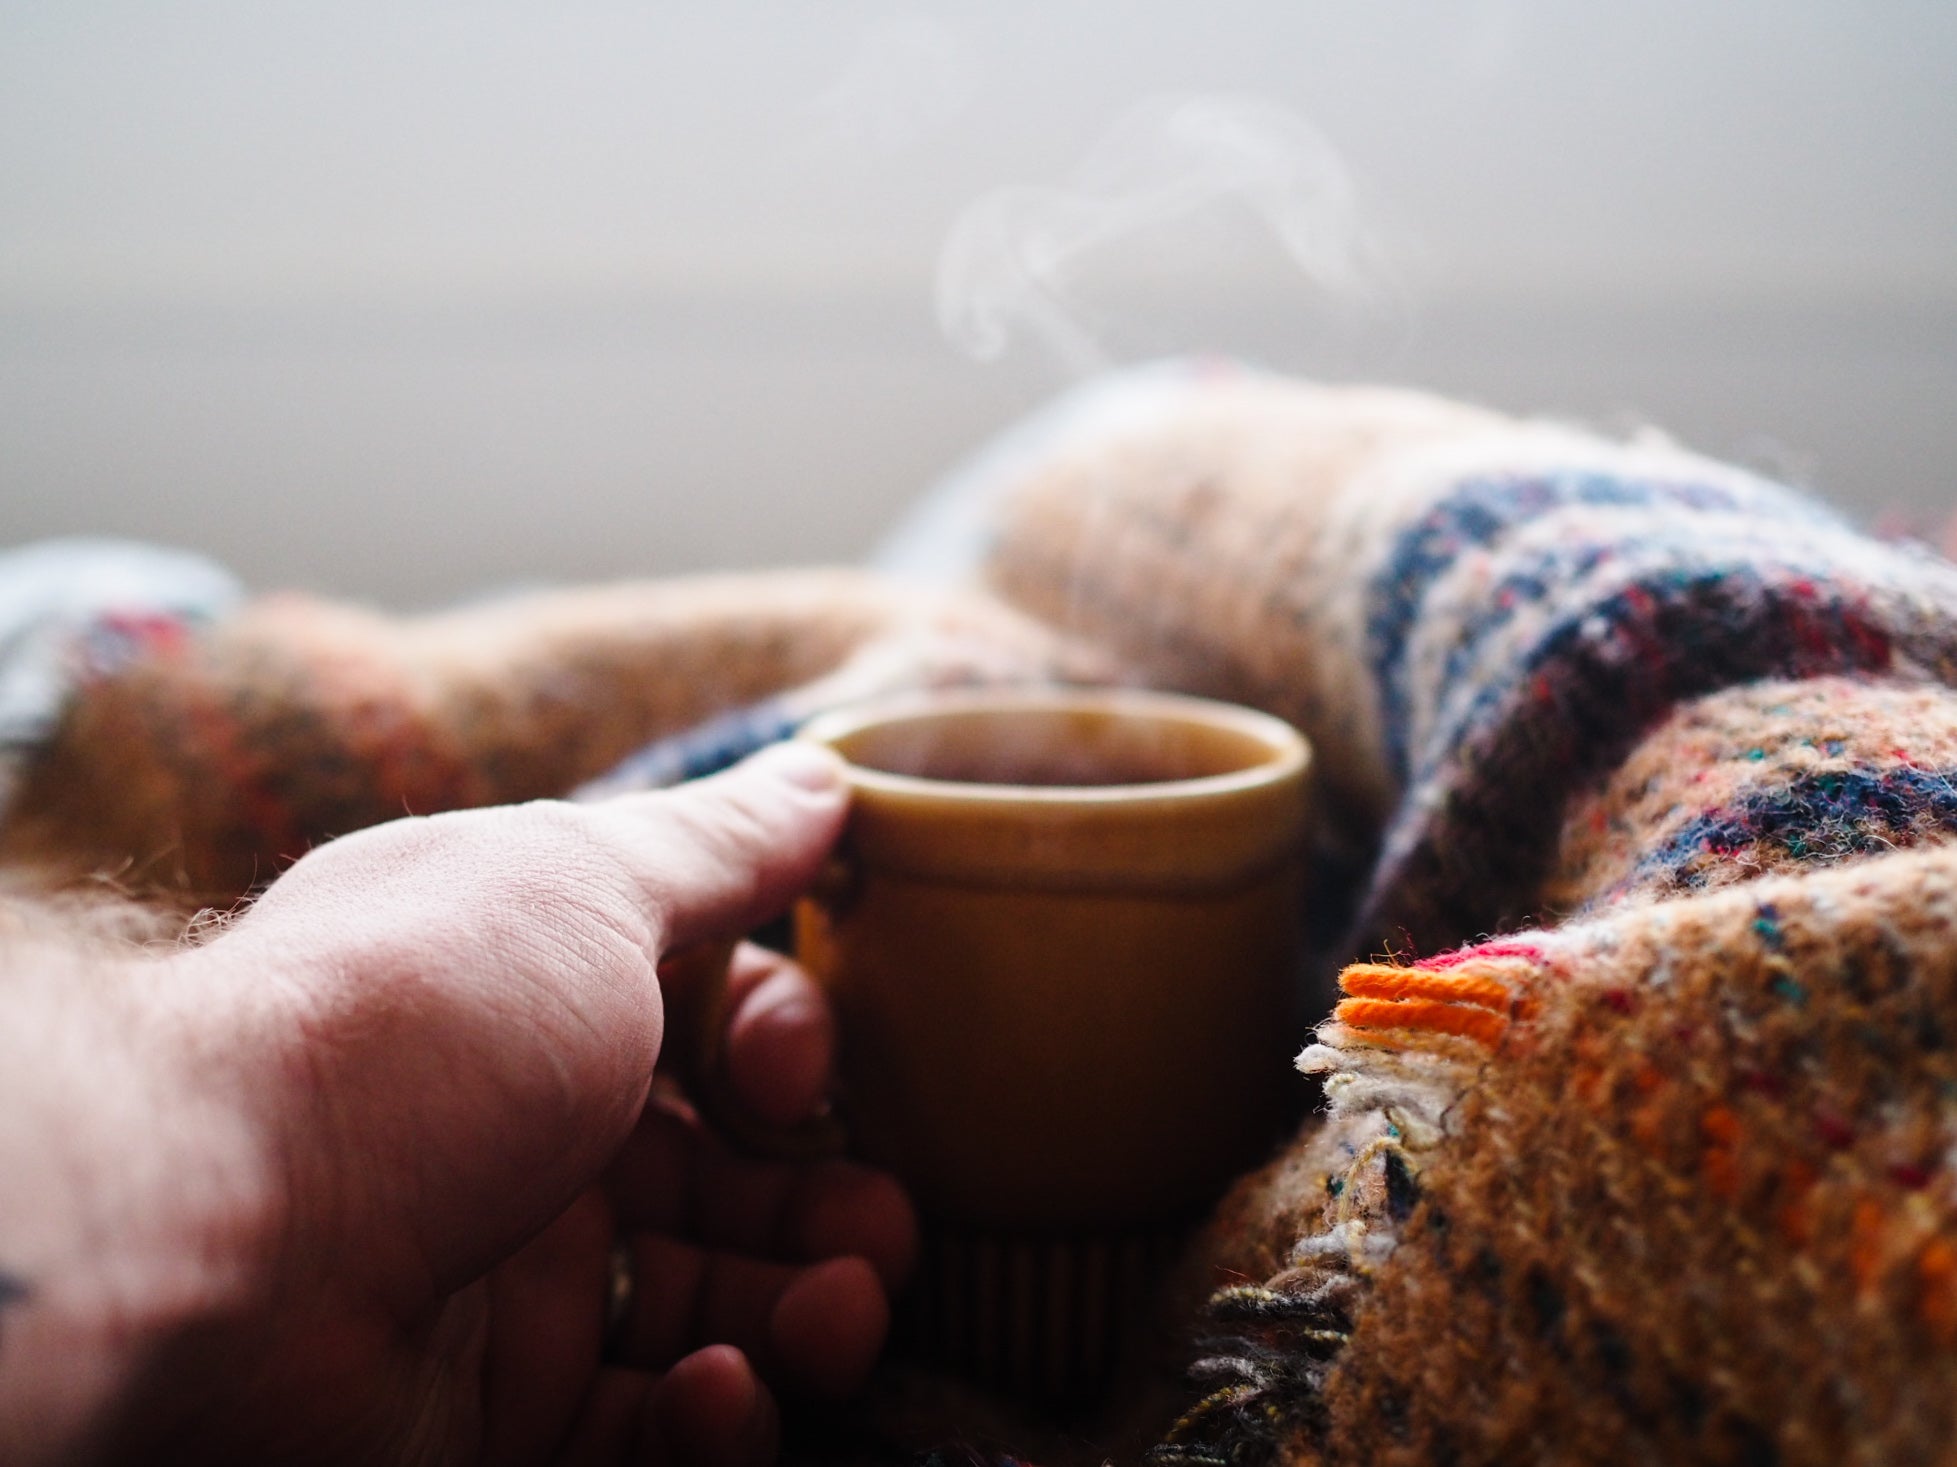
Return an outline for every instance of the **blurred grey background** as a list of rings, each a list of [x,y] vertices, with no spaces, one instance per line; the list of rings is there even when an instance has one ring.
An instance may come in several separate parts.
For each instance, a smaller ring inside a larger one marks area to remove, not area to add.
[[[1619,429],[1645,423],[1807,484],[1860,512],[1935,528],[1957,498],[1957,7],[1944,0],[1478,0],[1233,0],[1084,3],[499,3],[9,0],[0,3],[0,544],[74,531],[130,534],[209,551],[262,587],[294,585],[418,606],[499,584],[856,558],[921,487],[1010,420],[1097,367],[1209,349],[1319,375],[1392,379]]]

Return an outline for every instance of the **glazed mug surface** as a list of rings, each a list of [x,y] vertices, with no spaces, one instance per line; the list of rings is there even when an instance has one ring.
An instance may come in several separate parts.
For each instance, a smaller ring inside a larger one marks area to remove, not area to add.
[[[1201,1208],[1275,1142],[1297,1087],[1288,1059],[1300,1039],[1296,998],[1309,748],[1289,724],[1255,711],[1193,698],[1125,690],[931,693],[861,705],[813,720],[800,736],[832,747],[847,761],[854,799],[835,877],[797,909],[798,956],[833,997],[840,1034],[841,1107],[858,1154],[894,1170],[929,1218],[977,1229],[1054,1230],[1139,1227]]]

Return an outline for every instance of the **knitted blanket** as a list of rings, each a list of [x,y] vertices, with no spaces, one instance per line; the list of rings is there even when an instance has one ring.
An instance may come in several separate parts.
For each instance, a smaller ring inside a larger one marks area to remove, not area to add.
[[[1154,1454],[1157,1462],[1957,1461],[1957,883],[1957,694],[1957,571],[1921,551],[1865,541],[1817,506],[1756,478],[1657,443],[1619,445],[1407,395],[1228,379],[1194,383],[1149,425],[1070,442],[1014,492],[991,562],[1005,593],[1158,680],[1283,711],[1315,738],[1347,821],[1379,842],[1351,930],[1338,1001],[1299,1065],[1324,1078],[1328,1114],[1224,1206],[1201,1260],[1216,1281],[1195,1373],[1207,1388]]]
[[[1400,391],[1325,388],[1207,367],[1105,384],[1019,436],[902,538],[906,566],[977,567],[983,584],[913,591],[882,575],[817,573],[608,588],[401,622],[291,599],[248,606],[194,635],[162,634],[85,679],[23,775],[0,835],[0,855],[56,880],[100,877],[189,906],[237,898],[314,840],[407,810],[686,777],[869,690],[953,681],[1124,680],[1223,696],[1283,714],[1313,737],[1325,786],[1325,864],[1355,875],[1328,948],[1344,965],[1299,1065],[1322,1079],[1327,1111],[1226,1200],[1187,1268],[1189,1407],[1152,1455],[1160,1463],[1957,1461],[1957,1150],[1957,570],[1917,549],[1873,543],[1797,494],[1656,440],[1620,443]]]

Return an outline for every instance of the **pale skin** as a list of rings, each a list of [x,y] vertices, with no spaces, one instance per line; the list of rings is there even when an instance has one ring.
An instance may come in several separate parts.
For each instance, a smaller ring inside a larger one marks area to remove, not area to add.
[[[740,1159],[654,1081],[675,1045],[656,968],[662,953],[748,930],[808,884],[839,831],[848,797],[832,757],[798,745],[679,791],[579,806],[551,803],[399,821],[332,842],[298,862],[215,940],[161,956],[0,952],[0,1461],[767,1464],[777,1451],[780,1401],[847,1396],[865,1380],[888,1329],[888,1296],[914,1260],[916,1221],[894,1181],[850,1162],[774,1163]],[[808,977],[786,960],[747,946],[736,955],[724,1056],[733,1095],[760,1121],[791,1126],[823,1105],[835,1046],[829,1013]],[[640,1290],[611,1362],[601,1361],[610,1250],[617,1236],[632,1240]]]

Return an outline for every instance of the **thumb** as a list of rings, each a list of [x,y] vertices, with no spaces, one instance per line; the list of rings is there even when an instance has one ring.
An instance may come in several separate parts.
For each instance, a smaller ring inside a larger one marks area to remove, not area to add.
[[[615,850],[655,911],[666,951],[709,939],[735,937],[782,910],[814,877],[841,830],[850,797],[840,758],[821,746],[791,740],[768,748],[723,773],[670,790],[620,798],[598,806]]]

